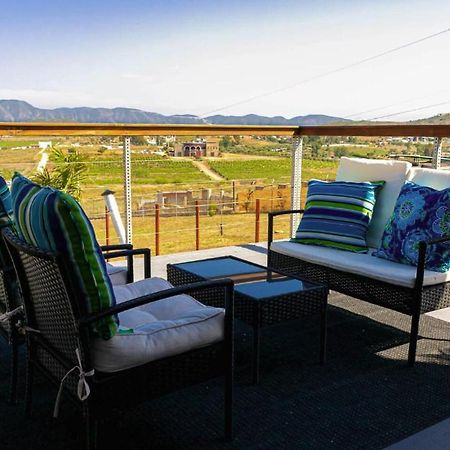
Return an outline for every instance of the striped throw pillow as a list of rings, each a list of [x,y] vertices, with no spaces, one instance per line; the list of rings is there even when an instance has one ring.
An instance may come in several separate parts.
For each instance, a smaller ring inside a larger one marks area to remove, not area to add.
[[[298,227],[295,237],[291,240],[296,243],[324,246],[355,252],[364,253],[368,251],[366,240],[367,229],[371,219],[376,199],[376,192],[384,185],[384,181],[370,182],[346,182],[342,181],[332,182],[326,182],[318,180],[311,180],[308,184],[308,190],[304,214]]]
[[[115,304],[115,297],[107,271],[105,261],[96,239],[92,225],[81,207],[70,195],[52,188],[39,186],[21,175],[16,173],[13,178],[11,192],[17,232],[25,241],[34,246],[47,251],[56,252],[67,258],[68,265],[71,269],[68,274],[73,284],[79,288],[83,302],[82,309],[90,313],[99,312]],[[94,334],[108,340],[115,335],[118,325],[118,317],[112,316],[101,320],[94,324],[93,329]]]

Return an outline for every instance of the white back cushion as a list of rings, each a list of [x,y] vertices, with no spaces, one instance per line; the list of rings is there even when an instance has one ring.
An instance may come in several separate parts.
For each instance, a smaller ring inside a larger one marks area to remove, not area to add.
[[[438,190],[442,190],[450,187],[450,171],[446,170],[441,170],[422,168],[414,167],[409,170],[407,177],[407,180],[411,181],[421,186],[425,186],[433,188]]]
[[[375,206],[371,223],[370,223],[367,236],[367,242],[369,247],[378,248],[381,240],[385,225],[392,213],[401,188],[406,180],[407,173],[413,165],[404,161],[380,160],[342,157],[338,169],[336,177],[336,181],[349,181],[353,182],[374,181],[384,180],[385,184],[378,196]]]

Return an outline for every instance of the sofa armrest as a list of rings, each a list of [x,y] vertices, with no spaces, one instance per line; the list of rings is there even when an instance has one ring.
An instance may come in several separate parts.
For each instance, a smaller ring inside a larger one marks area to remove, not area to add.
[[[419,241],[419,252],[417,266],[416,279],[415,288],[421,290],[423,286],[423,282],[425,267],[426,254],[427,248],[431,245],[441,243],[450,242],[450,236],[442,237],[425,241]]]
[[[268,240],[268,250],[270,250],[270,246],[273,241],[273,221],[274,217],[282,215],[293,214],[303,213],[305,209],[297,209],[293,210],[273,211],[268,213],[268,236],[267,234]]]

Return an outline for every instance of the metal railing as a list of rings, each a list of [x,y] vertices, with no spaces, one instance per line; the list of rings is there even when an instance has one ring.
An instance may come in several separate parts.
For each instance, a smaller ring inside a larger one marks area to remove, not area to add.
[[[432,167],[440,168],[442,145],[442,138],[450,136],[450,124],[419,124],[374,124],[352,125],[296,126],[265,126],[243,125],[214,125],[198,124],[192,125],[158,124],[105,124],[71,123],[1,122],[0,127],[0,136],[120,136],[124,137],[123,150],[124,207],[126,222],[126,230],[127,242],[132,241],[131,180],[131,153],[130,136],[253,136],[292,136],[291,209],[299,209],[301,196],[301,173],[303,154],[303,136],[340,136],[344,137],[361,136],[422,137],[434,137],[434,146],[432,158]],[[293,215],[291,221],[291,233],[295,230],[298,217]]]

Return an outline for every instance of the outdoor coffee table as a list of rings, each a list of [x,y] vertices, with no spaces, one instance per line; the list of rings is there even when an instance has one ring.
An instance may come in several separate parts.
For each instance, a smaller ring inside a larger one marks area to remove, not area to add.
[[[228,278],[234,280],[234,305],[235,317],[251,325],[253,329],[252,374],[255,385],[259,380],[260,352],[261,329],[267,326],[308,316],[319,315],[321,323],[320,330],[320,364],[325,363],[326,339],[326,312],[328,292],[328,288],[324,285],[299,278],[231,256],[227,256],[196,261],[167,265],[168,280],[175,286],[213,279]],[[214,304],[214,292],[204,294],[209,296],[203,299],[194,295],[199,301],[206,300],[209,305],[218,306]]]

